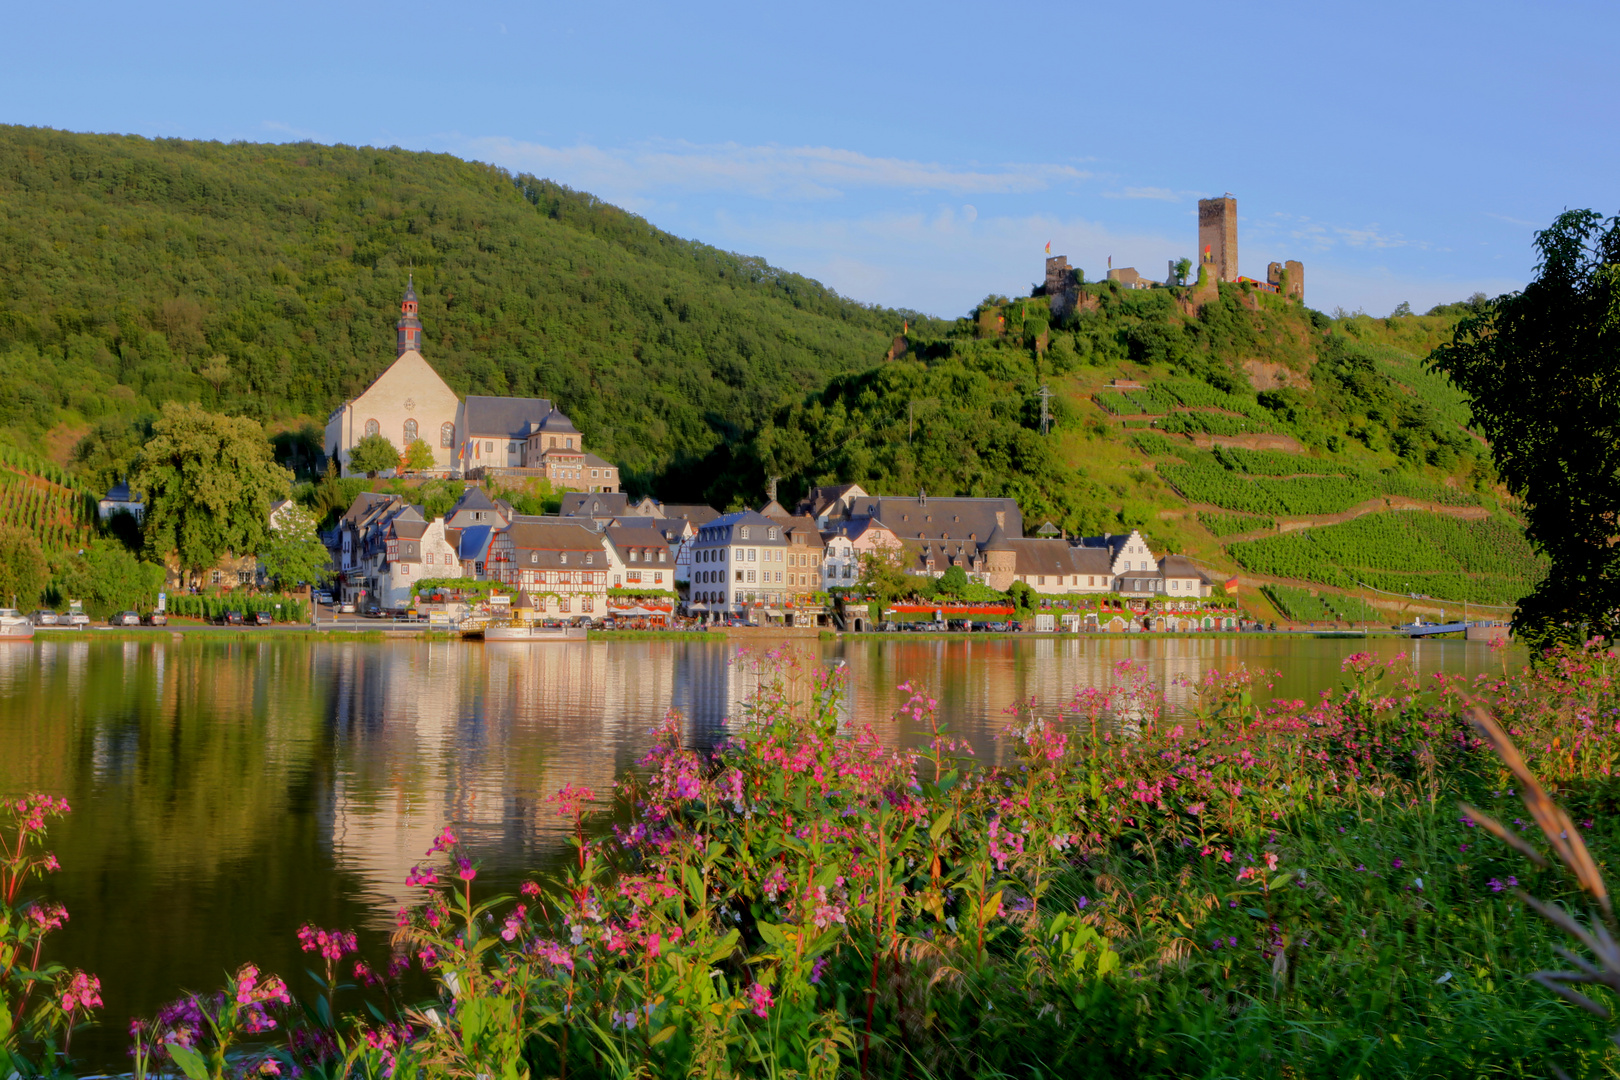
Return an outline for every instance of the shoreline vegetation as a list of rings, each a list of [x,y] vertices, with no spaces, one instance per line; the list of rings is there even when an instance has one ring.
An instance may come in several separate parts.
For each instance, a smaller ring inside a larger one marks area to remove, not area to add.
[[[1568,824],[1600,865],[1620,854],[1618,653],[1595,647],[1550,652],[1523,672],[1418,678],[1403,659],[1347,658],[1343,686],[1316,701],[1254,702],[1268,674],[1240,668],[1174,689],[1189,702],[1177,707],[1139,664],[1117,664],[1109,686],[1011,709],[995,768],[939,724],[936,701],[907,683],[900,715],[934,736],[921,751],[897,751],[839,720],[844,676],[784,652],[745,657],[760,681],[728,739],[710,752],[685,746],[674,714],[610,798],[570,784],[546,799],[572,838],[565,870],[524,882],[516,896],[487,895],[477,856],[449,822],[405,880],[422,901],[401,912],[388,944],[308,925],[298,934],[313,969],[291,982],[244,964],[218,993],[190,993],[132,1027],[134,1076],[521,1077],[1236,1076],[1612,1075],[1617,1057],[1603,1021],[1525,977],[1555,963],[1560,936],[1536,902],[1583,911],[1592,873],[1547,867],[1518,795],[1568,807]],[[13,1023],[0,1037],[0,1065],[21,1075],[70,1075],[71,1033],[101,1002],[96,976],[46,964],[45,939],[67,914],[20,887],[57,866],[43,846],[47,822],[67,805],[42,794],[4,805],[0,992]],[[1487,702],[1519,752],[1499,756],[1469,716]]]

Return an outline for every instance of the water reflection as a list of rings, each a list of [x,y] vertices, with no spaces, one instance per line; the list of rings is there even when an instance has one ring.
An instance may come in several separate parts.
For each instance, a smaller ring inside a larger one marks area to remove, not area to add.
[[[755,686],[757,669],[724,642],[647,641],[499,647],[427,642],[315,644],[285,639],[99,641],[89,634],[0,647],[0,792],[46,791],[68,796],[76,812],[52,838],[65,870],[47,885],[74,913],[61,942],[61,960],[101,974],[108,1020],[88,1049],[113,1064],[121,1058],[124,1018],[151,1011],[178,988],[212,988],[226,969],[250,958],[283,973],[302,970],[293,935],[301,921],[367,928],[374,951],[405,893],[404,875],[443,825],[451,822],[485,858],[485,879],[509,888],[521,874],[550,863],[564,850],[564,823],[544,800],[564,783],[585,784],[604,794],[649,746],[651,729],[673,709],[688,743],[709,746],[726,733]],[[1140,640],[1108,638],[1052,640],[847,640],[796,645],[801,665],[844,661],[848,670],[845,721],[872,724],[887,741],[919,746],[928,734],[890,719],[911,685],[938,698],[945,722],[990,762],[1005,752],[994,736],[1016,702],[1066,703],[1082,687],[1109,685],[1121,660],[1142,663],[1160,684],[1195,683],[1211,668],[1282,669],[1274,694],[1307,699],[1338,682],[1342,657],[1365,648],[1389,656],[1408,648],[1418,669],[1472,675],[1501,666],[1484,645],[1297,639]],[[792,692],[815,692],[806,674]]]

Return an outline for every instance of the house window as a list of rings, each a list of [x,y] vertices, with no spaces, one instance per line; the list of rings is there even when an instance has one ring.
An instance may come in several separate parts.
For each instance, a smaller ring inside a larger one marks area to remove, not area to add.
[[[492,441],[484,441],[484,452],[487,453],[493,454],[494,450],[494,445]]]
[[[217,585],[221,584],[223,579],[222,572],[216,569],[212,573],[211,578],[212,584]]]
[[[531,552],[531,564],[538,564],[538,552]]]
[[[404,422],[403,429],[404,442],[407,447],[418,438],[418,422],[414,419],[409,419]]]
[[[777,538],[777,529],[773,527],[768,529],[767,539],[774,540]]]
[[[744,579],[744,571],[738,569],[735,573],[735,581],[741,583]]]
[[[1179,589],[1179,582],[1174,580],[1170,581],[1170,588],[1174,591]]]
[[[565,440],[565,449],[572,449],[574,444],[573,438],[568,436]]]
[[[592,478],[598,478],[599,474],[599,470],[595,469],[591,469],[591,474]]]
[[[1038,584],[1042,586],[1046,585],[1046,579],[1045,575],[1038,575]]]
[[[441,436],[441,447],[446,448],[452,448],[454,443],[454,424],[448,422],[441,425],[440,438]]]
[[[560,562],[565,565],[568,561],[568,555],[565,551],[560,554]]]
[[[662,584],[662,575],[661,571],[654,572],[654,584]]]
[[[585,563],[589,565],[593,564],[594,560],[594,554],[587,553],[585,557]]]
[[[435,564],[435,558],[434,554],[430,552],[425,555],[425,564],[430,566]]]
[[[238,583],[241,585],[247,585],[251,583],[253,579],[253,573],[249,571],[238,571]]]
[[[367,436],[377,435],[380,434],[380,424],[376,419],[371,419],[366,422],[364,430]]]
[[[589,613],[593,611],[594,604],[591,596],[582,597],[581,608],[582,612]]]
[[[566,614],[571,611],[571,602],[570,598],[564,597],[559,601],[559,612]]]
[[[749,548],[746,553],[746,559],[751,562],[756,561],[757,549]]]
[[[474,566],[474,572],[475,576],[483,576],[485,567],[485,564],[481,561],[475,561]]]
[[[1092,576],[1088,576],[1088,580],[1087,582],[1088,586],[1095,586],[1095,575]]]
[[[399,564],[401,576],[409,576],[410,572],[410,564],[406,563],[401,563]]]
[[[634,562],[638,561],[638,556],[636,551],[632,549],[629,553],[629,561]]]

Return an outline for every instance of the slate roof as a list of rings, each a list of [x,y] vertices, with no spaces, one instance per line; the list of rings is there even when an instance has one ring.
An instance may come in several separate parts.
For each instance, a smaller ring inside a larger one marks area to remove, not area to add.
[[[704,524],[701,528],[719,531],[717,539],[702,542],[710,544],[733,543],[746,543],[752,545],[786,545],[788,541],[781,521],[768,518],[755,511],[744,510],[722,515]],[[735,534],[735,530],[744,526],[751,527],[750,536],[745,540]],[[767,539],[771,528],[778,529],[776,540]]]
[[[347,511],[343,515],[341,520],[350,524],[356,524],[364,519],[380,506],[396,500],[398,496],[386,493],[366,492],[361,492]]]
[[[850,511],[851,516],[875,516],[900,537],[930,539],[965,539],[986,540],[998,524],[997,513],[1004,515],[1000,523],[1005,536],[1021,537],[1023,533],[1022,515],[1015,499],[1003,498],[870,496],[856,500]]]
[[[567,492],[563,494],[559,514],[563,517],[618,517],[628,510],[629,496],[624,492],[606,493]]]
[[[813,517],[819,517],[833,506],[842,503],[843,499],[852,491],[862,491],[857,484],[814,486],[797,505],[796,510],[798,514],[808,514]]]
[[[1031,575],[1068,576],[1080,573],[1095,573],[1098,571],[1079,568],[1076,564],[1075,553],[1082,549],[1074,549],[1063,539],[1029,539],[1021,538],[1008,540],[1007,545],[1015,554],[1015,573],[1020,576]]]
[[[721,516],[719,511],[705,504],[664,504],[663,512],[666,519],[685,518],[700,527]]]
[[[606,569],[608,563],[607,553],[603,550],[599,534],[589,527],[578,523],[531,517],[519,517],[501,535],[510,541],[514,552],[511,567],[522,570],[568,568]],[[588,564],[584,556],[593,557]]]
[[[477,525],[461,529],[457,550],[458,558],[463,561],[483,561],[492,538],[493,526]]]
[[[104,497],[104,501],[115,502],[142,502],[143,498],[139,495],[132,495],[128,482],[120,481],[109,490]]]
[[[1167,555],[1160,563],[1159,567],[1161,575],[1167,578],[1193,578],[1204,584],[1209,584],[1210,580],[1203,570],[1186,557],[1178,555]]]
[[[497,436],[512,439],[526,438],[533,427],[538,427],[556,412],[550,399],[501,397],[468,395],[463,409],[464,433],[470,437]],[[569,432],[574,430],[567,418],[562,416],[562,421],[567,423]]]
[[[662,532],[655,527],[650,526],[634,527],[622,527],[610,526],[605,531],[607,538],[622,558],[632,548],[653,551],[663,550],[668,553],[668,544]]]

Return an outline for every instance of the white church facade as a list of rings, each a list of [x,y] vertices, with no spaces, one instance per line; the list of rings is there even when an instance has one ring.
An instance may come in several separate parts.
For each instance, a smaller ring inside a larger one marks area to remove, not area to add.
[[[338,407],[327,420],[324,441],[326,451],[347,475],[351,450],[366,435],[383,435],[402,453],[415,441],[422,440],[434,451],[434,472],[486,475],[496,471],[503,475],[550,480],[553,489],[611,493],[620,491],[619,470],[615,465],[585,451],[583,435],[549,399],[472,396],[462,399],[442,380],[421,354],[422,332],[413,281],[407,287],[397,325],[396,360],[362,394]]]

